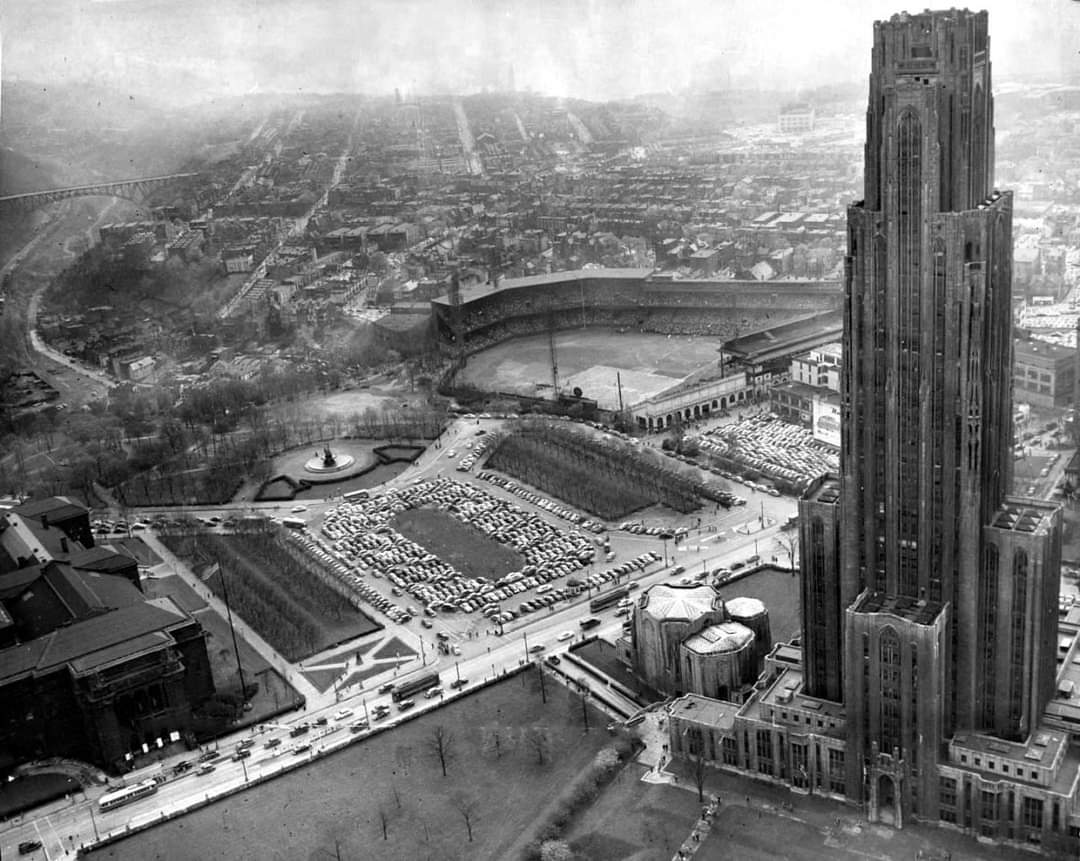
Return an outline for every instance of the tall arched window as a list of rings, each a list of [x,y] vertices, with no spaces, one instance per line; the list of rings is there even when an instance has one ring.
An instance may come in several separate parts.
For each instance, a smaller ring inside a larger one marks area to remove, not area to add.
[[[901,650],[899,636],[891,626],[884,626],[879,639],[879,664],[878,669],[880,692],[880,732],[879,741],[882,752],[891,753],[894,747],[901,747]]]
[[[1011,612],[1012,620],[1010,664],[1010,730],[1019,734],[1023,708],[1024,655],[1025,647],[1027,605],[1027,586],[1029,563],[1028,555],[1024,549],[1020,548],[1015,551],[1013,561],[1013,596]]]
[[[986,175],[987,167],[987,139],[985,97],[981,84],[976,84],[973,97],[973,118],[971,134],[970,187],[970,206],[974,207],[977,203],[985,198],[989,189],[989,179]]]
[[[996,632],[998,588],[999,550],[995,544],[986,544],[982,581],[979,598],[981,658],[981,684],[983,700],[982,719],[983,727],[992,727],[994,722],[994,711],[996,692]]]
[[[921,296],[920,266],[922,218],[921,123],[917,114],[909,108],[900,115],[898,131],[897,203],[898,207],[898,333],[899,351],[897,372],[898,414],[897,440],[899,456],[896,477],[900,492],[897,502],[899,549],[899,588],[904,595],[918,595],[919,482],[920,466],[919,449],[922,406],[920,402]]]

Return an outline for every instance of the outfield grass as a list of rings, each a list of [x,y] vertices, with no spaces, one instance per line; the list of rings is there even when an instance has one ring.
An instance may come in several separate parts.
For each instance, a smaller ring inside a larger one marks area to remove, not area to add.
[[[495,580],[524,566],[524,559],[514,550],[484,535],[450,514],[442,511],[420,508],[407,510],[396,515],[391,524],[395,530],[453,567],[467,577]]]
[[[518,858],[544,808],[611,742],[600,713],[590,710],[590,732],[583,732],[581,700],[548,678],[544,704],[535,675],[530,671],[360,742],[300,770],[88,855],[122,861],[229,859],[333,859],[339,850],[341,859],[401,859],[405,861],[507,861]],[[430,748],[433,731],[442,725],[454,739],[446,778]],[[550,751],[540,765],[529,735],[533,727],[545,727]],[[461,807],[472,805],[473,842],[469,841]],[[386,819],[387,839],[383,840],[382,817]],[[493,748],[498,729],[499,755]]]

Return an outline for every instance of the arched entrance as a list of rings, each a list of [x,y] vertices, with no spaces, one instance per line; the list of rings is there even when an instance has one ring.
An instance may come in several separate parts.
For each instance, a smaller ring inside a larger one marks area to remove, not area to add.
[[[877,820],[885,824],[900,827],[902,821],[901,816],[899,795],[894,778],[887,774],[882,774],[878,777],[876,798]]]

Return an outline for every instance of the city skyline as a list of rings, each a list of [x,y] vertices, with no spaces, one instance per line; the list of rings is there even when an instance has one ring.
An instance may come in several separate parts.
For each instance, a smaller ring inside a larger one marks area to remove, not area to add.
[[[870,63],[859,45],[871,22],[901,9],[887,0],[845,0],[841,5],[758,3],[752,9],[730,2],[718,5],[689,0],[671,5],[650,0],[498,4],[469,0],[445,3],[326,0],[298,5],[290,0],[202,0],[180,7],[155,0],[63,0],[45,5],[13,0],[0,13],[4,80],[103,84],[154,96],[166,104],[266,92],[358,92],[373,95],[467,93],[513,86],[549,95],[601,100],[725,87],[787,90],[866,80]],[[994,48],[1000,81],[1040,75],[1066,81],[1080,71],[1074,40],[1080,20],[1080,6],[1067,0],[1046,4],[997,0],[976,5],[989,8],[999,23]]]

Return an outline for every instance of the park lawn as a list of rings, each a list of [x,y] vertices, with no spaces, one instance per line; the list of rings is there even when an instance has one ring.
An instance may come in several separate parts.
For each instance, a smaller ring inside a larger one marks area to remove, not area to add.
[[[122,861],[222,859],[281,861],[339,855],[343,859],[401,859],[405,861],[508,861],[517,857],[547,805],[610,743],[603,716],[590,708],[589,731],[584,733],[581,700],[550,679],[545,682],[547,702],[543,703],[535,674],[530,670],[417,718],[397,728],[363,739],[343,750],[292,773],[88,855]],[[431,748],[434,730],[441,725],[454,740],[445,778]],[[549,751],[542,766],[527,735],[533,726],[546,727]],[[473,805],[473,842],[469,842],[461,806]],[[495,727],[499,728],[501,756],[496,756],[493,743]],[[386,840],[381,818],[386,817]]]
[[[664,784],[643,783],[640,778],[648,770],[635,762],[624,767],[588,808],[571,822],[562,839],[568,842],[579,858],[586,858],[590,861],[620,861],[627,858],[636,861],[669,861],[689,834],[701,811],[696,794]]]
[[[0,818],[6,818],[78,791],[82,788],[78,780],[68,775],[57,773],[42,773],[18,776],[15,780],[0,782]]]
[[[407,510],[396,515],[391,524],[396,531],[453,567],[467,577],[497,580],[510,572],[520,570],[525,561],[516,551],[488,537],[451,514],[433,509],[420,508]]]

